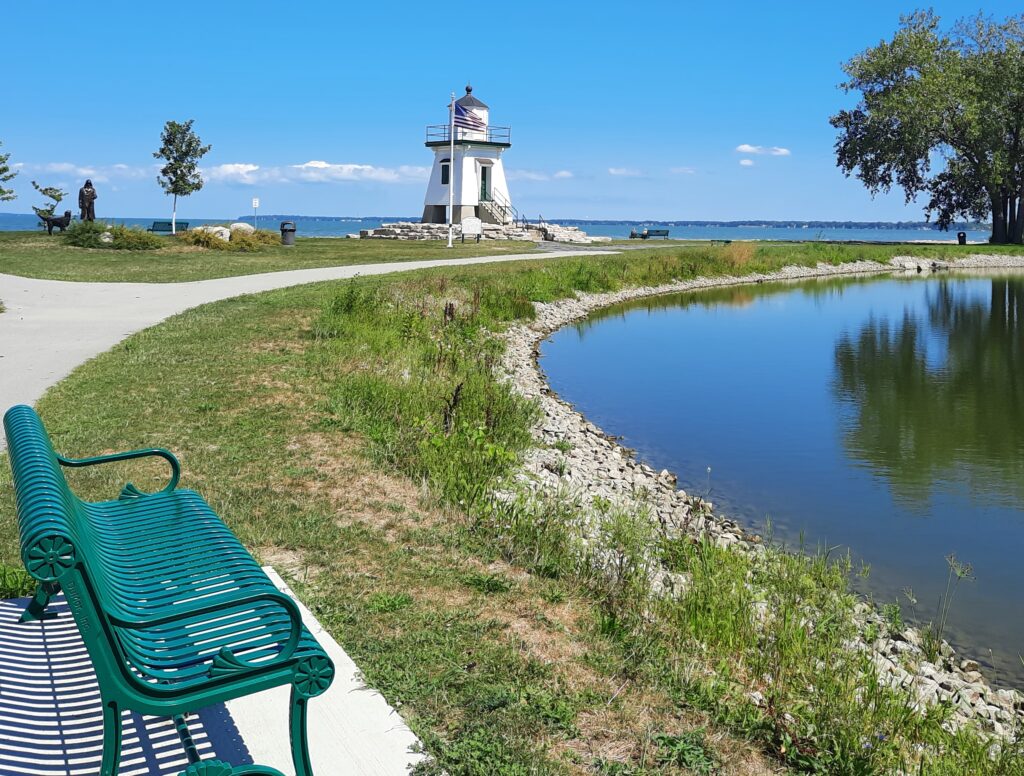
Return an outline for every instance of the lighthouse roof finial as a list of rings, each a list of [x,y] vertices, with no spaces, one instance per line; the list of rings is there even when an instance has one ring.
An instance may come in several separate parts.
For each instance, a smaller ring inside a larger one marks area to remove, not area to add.
[[[487,105],[483,103],[472,95],[473,87],[468,82],[465,88],[466,94],[456,102],[464,108],[477,108],[488,109]]]

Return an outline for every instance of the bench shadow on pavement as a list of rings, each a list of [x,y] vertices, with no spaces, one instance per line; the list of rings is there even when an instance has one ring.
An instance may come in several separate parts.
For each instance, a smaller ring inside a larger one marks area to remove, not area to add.
[[[50,610],[58,616],[38,622],[20,623],[19,618],[29,599],[0,600],[0,776],[83,776],[98,773],[101,760],[103,729],[99,690],[87,652],[63,597],[53,599]],[[171,719],[125,713],[120,776],[176,776],[189,764]],[[224,704],[215,705],[188,716],[189,729],[204,760],[215,757],[235,765],[252,764],[252,758]]]

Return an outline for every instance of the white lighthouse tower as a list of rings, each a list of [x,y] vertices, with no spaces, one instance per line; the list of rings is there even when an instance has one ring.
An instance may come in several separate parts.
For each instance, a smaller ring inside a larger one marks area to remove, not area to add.
[[[517,214],[512,205],[501,158],[502,152],[510,147],[510,128],[489,125],[489,107],[472,95],[472,86],[467,86],[465,95],[455,102],[454,137],[451,131],[452,124],[427,126],[425,146],[435,151],[435,158],[425,197],[422,223],[447,223],[450,197],[453,204],[452,223],[460,223],[464,217],[474,216],[487,223],[508,224],[517,220]]]

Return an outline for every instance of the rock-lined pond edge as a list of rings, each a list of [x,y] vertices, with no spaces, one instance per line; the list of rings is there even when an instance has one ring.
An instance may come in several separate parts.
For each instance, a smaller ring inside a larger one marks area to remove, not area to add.
[[[667,535],[704,538],[739,552],[756,554],[766,552],[760,537],[748,533],[735,522],[714,512],[713,504],[676,488],[676,477],[665,469],[660,472],[637,460],[634,452],[620,445],[552,391],[538,362],[539,345],[556,330],[585,318],[597,309],[653,296],[756,283],[903,272],[921,274],[951,269],[1024,269],[1024,256],[979,255],[948,262],[897,256],[887,264],[869,261],[811,267],[790,266],[769,274],[699,278],[652,287],[635,287],[608,293],[584,294],[551,303],[535,303],[536,317],[530,324],[513,326],[502,335],[506,345],[503,366],[508,379],[519,394],[538,403],[542,418],[532,431],[537,445],[526,454],[517,478],[519,485],[535,495],[577,494],[587,502],[597,498],[629,508],[647,508]],[[919,709],[939,702],[948,703],[953,707],[952,728],[971,722],[1000,737],[1009,737],[1024,721],[1024,695],[1016,690],[992,687],[984,678],[977,662],[957,654],[948,642],[941,641],[935,663],[926,660],[921,631],[912,627],[879,638],[871,635],[889,631],[880,612],[865,600],[856,606],[862,640],[853,647],[869,650],[882,678],[893,686],[911,689]],[[651,589],[655,594],[662,585],[654,578]],[[758,703],[757,693],[751,693],[751,701]]]

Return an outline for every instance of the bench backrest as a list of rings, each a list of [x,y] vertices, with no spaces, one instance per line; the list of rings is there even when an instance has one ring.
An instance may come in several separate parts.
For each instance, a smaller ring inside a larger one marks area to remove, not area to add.
[[[154,221],[149,231],[165,231],[170,232],[172,229],[172,221]],[[176,223],[176,228],[180,230],[187,230],[189,226],[189,222],[180,221]]]
[[[79,550],[86,539],[81,533],[85,523],[78,519],[79,501],[69,488],[42,422],[34,410],[21,404],[10,409],[4,416],[4,425],[8,446],[9,459],[13,474],[23,561],[30,574],[40,582],[57,582],[82,560]]]

